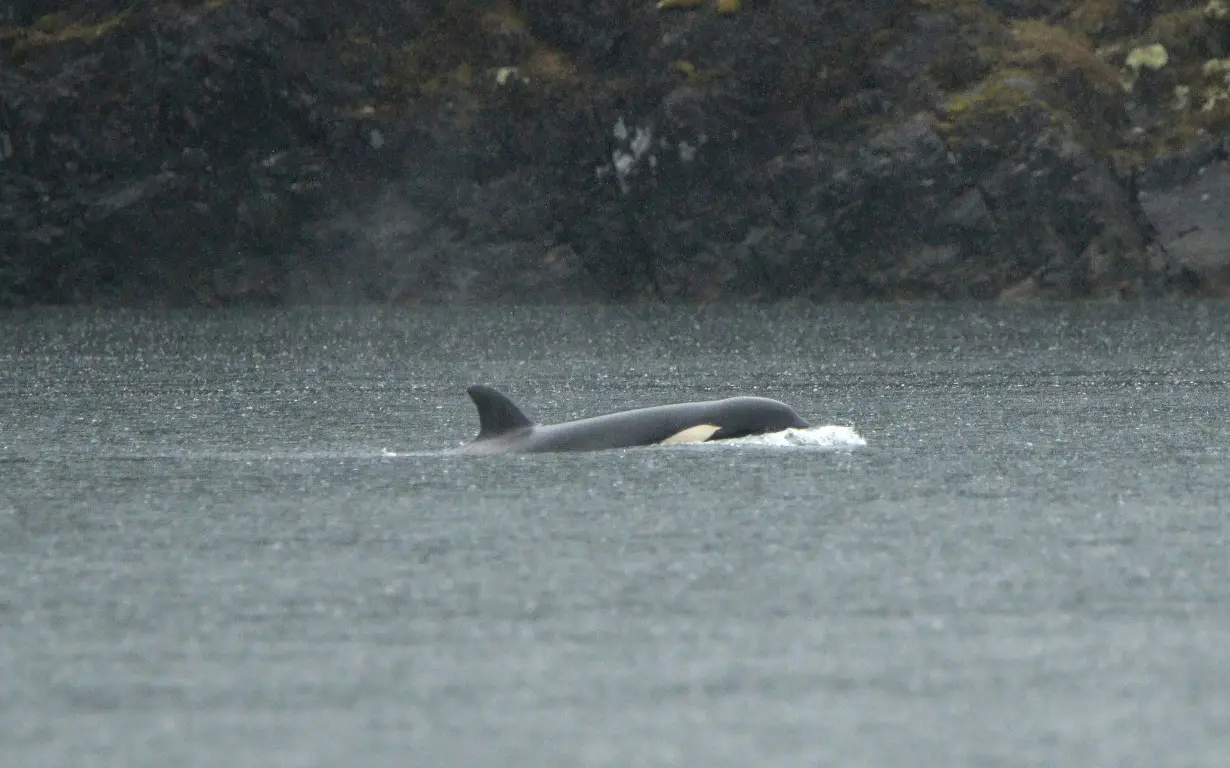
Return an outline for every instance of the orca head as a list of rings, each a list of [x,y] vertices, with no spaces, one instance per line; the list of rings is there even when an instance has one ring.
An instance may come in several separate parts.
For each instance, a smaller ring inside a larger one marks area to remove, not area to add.
[[[724,409],[719,420],[720,428],[708,439],[713,440],[729,439],[778,432],[789,428],[804,429],[812,426],[789,406],[779,401],[760,397],[735,397],[723,402]]]

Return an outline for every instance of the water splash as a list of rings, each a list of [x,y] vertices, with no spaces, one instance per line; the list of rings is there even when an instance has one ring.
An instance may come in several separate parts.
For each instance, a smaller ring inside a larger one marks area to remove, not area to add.
[[[867,446],[867,441],[852,428],[840,425],[825,425],[803,429],[787,429],[783,431],[722,441],[717,441],[701,444],[707,446],[723,446],[736,447],[759,446],[774,448],[797,448],[831,450],[838,450],[859,448]]]

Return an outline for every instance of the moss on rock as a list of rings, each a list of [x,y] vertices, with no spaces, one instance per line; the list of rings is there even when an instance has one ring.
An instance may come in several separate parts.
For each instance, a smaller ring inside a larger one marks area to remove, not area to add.
[[[378,114],[396,116],[414,99],[483,98],[514,83],[532,93],[582,90],[588,82],[579,65],[564,53],[534,37],[518,7],[514,3],[502,2],[479,8],[472,3],[453,0],[431,18],[418,35],[409,40],[389,37],[378,28],[351,27],[338,43],[338,57],[354,68],[370,67],[375,61],[382,103],[372,106]]]
[[[112,14],[103,14],[95,12],[74,13],[67,11],[45,15],[36,20],[34,24],[26,28],[12,27],[0,32],[0,41],[6,40],[10,43],[9,54],[19,60],[43,48],[48,48],[66,43],[91,42],[103,37],[122,25],[131,15],[131,9]]]
[[[1093,88],[1103,95],[1116,94],[1121,88],[1120,75],[1114,66],[1096,54],[1088,40],[1078,33],[1036,20],[1024,20],[1012,25],[1012,45],[1003,58],[1006,64],[1051,77],[1077,73],[1083,76]]]
[[[1039,97],[1039,84],[1027,70],[1009,68],[997,70],[973,88],[954,95],[941,107],[938,129],[952,143],[959,143],[972,139],[1004,145],[1012,145],[1022,134],[1022,125],[1025,121],[1052,120],[1053,116]]]

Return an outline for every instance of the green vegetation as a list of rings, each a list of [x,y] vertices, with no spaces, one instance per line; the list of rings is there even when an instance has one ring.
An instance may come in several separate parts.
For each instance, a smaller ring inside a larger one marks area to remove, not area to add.
[[[975,87],[954,95],[943,105],[937,124],[938,130],[951,141],[958,142],[973,138],[982,141],[1006,144],[1013,142],[1021,133],[1021,121],[1026,120],[1053,120],[1057,117],[1038,96],[1038,83],[1027,70],[1007,68],[995,71]]]
[[[1230,0],[1164,0],[1143,30],[1125,0],[1023,0],[1014,4],[1015,20],[1008,20],[981,0],[913,0],[914,8],[953,19],[960,35],[929,60],[926,77],[939,94],[939,121],[949,132],[968,133],[996,125],[1011,125],[1016,111],[1046,110],[1080,125],[1114,126],[1121,133],[1098,140],[1144,153],[1230,126],[1230,75],[1223,63],[1230,60]],[[330,37],[334,60],[357,82],[379,84],[351,105],[352,115],[373,119],[396,119],[413,100],[434,99],[451,104],[452,116],[463,124],[491,104],[513,104],[526,110],[567,99],[588,99],[600,84],[600,77],[534,34],[518,0],[450,0],[409,38],[397,34],[405,25],[387,24],[374,14],[358,25]],[[858,81],[870,61],[912,33],[909,24],[896,20],[825,51],[796,57],[786,38],[775,84],[778,101],[807,104],[820,125],[844,126],[860,119],[866,95]],[[69,9],[42,17],[27,27],[0,27],[0,55],[22,61],[70,45],[91,45],[139,22],[147,6],[126,0],[105,3],[75,2]],[[698,47],[683,52],[669,65],[682,80],[703,88],[736,75],[720,53]],[[657,9],[696,8],[720,13],[757,12],[735,0],[657,0]],[[231,0],[155,0],[159,6],[210,13],[229,5]],[[1130,133],[1121,124],[1129,100],[1154,116],[1149,124]],[[612,88],[622,81],[612,77],[600,87]],[[1156,52],[1165,51],[1167,60],[1159,65]],[[876,112],[865,110],[873,123]]]
[[[1005,52],[1003,60],[1006,65],[1017,67],[1053,78],[1078,72],[1095,90],[1106,96],[1121,89],[1121,76],[1112,64],[1096,55],[1089,41],[1079,33],[1035,20],[1022,20],[1013,24],[1011,30],[1013,45]]]
[[[133,12],[130,8],[119,13],[110,15],[74,14],[70,12],[60,12],[46,15],[38,19],[29,28],[10,28],[0,33],[0,40],[11,40],[10,53],[15,56],[21,56],[40,48],[53,46],[65,43],[96,40],[106,35],[124,23]]]
[[[690,9],[705,5],[713,0],[659,0],[656,7],[661,10],[680,9]],[[741,9],[741,0],[717,0],[713,3],[717,14],[733,14]]]
[[[379,29],[350,28],[337,42],[337,56],[343,65],[355,72],[375,69],[380,83],[379,103],[358,108],[375,117],[393,117],[412,99],[445,97],[461,99],[454,116],[464,121],[481,107],[481,99],[516,84],[529,96],[536,94],[584,91],[589,83],[573,60],[534,37],[516,3],[501,2],[482,8],[464,0],[453,0],[429,22],[418,36],[410,40],[392,38]]]
[[[1175,150],[1202,136],[1230,128],[1230,75],[1221,63],[1230,59],[1230,7],[1225,0],[1176,0],[1164,3],[1145,29],[1128,23],[1123,0],[1081,0],[1017,4],[1024,17],[1010,22],[989,11],[980,0],[915,0],[915,4],[937,13],[948,13],[960,25],[961,41],[933,62],[929,75],[948,94],[938,116],[940,127],[951,137],[980,134],[990,140],[1005,134],[1015,120],[1044,111],[1053,119],[1070,120],[1079,130],[1092,129],[1097,144],[1131,164],[1158,152]],[[1153,116],[1134,127],[1124,126],[1128,101],[1136,103],[1135,116]]]
[[[0,26],[0,52],[19,60],[54,50],[63,45],[96,43],[135,21],[134,14],[143,7],[140,3],[125,1],[111,3],[112,9],[100,9],[91,3],[81,3],[68,9],[41,16],[27,27],[11,26]],[[193,11],[212,12],[228,4],[231,0],[207,0],[184,4],[165,0],[164,5]]]

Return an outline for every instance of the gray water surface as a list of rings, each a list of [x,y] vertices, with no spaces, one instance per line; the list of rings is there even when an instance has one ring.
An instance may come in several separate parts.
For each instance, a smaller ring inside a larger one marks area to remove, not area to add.
[[[218,311],[209,313],[25,312],[0,315],[0,761],[4,766],[1224,766],[1230,751],[1230,424],[1230,304],[599,309]],[[478,426],[463,386],[480,380],[498,387],[547,422],[641,405],[751,393],[783,399],[814,423],[852,426],[869,444],[854,451],[699,445],[566,455],[449,456]]]

